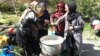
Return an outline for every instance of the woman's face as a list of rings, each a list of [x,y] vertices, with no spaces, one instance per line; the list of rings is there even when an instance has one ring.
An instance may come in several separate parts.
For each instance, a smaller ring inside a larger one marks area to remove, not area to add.
[[[58,7],[59,12],[60,11],[63,11],[63,8],[62,7]]]
[[[45,8],[37,6],[36,13],[40,16],[42,16],[44,12]]]
[[[66,12],[69,11],[67,3],[65,6],[65,10]]]

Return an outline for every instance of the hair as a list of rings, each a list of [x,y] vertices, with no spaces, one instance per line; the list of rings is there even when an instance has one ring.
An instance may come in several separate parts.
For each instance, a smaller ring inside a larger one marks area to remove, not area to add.
[[[58,2],[57,5],[57,7],[60,7],[65,8],[65,3],[63,2]]]

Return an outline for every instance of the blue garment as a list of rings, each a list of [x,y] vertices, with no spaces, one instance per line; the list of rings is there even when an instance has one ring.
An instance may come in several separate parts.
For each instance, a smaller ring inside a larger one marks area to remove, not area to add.
[[[0,56],[15,56],[15,54],[11,52],[8,51],[12,51],[12,46],[4,46],[2,49],[2,54],[1,52]]]
[[[49,20],[50,19],[50,15],[48,11],[46,10],[45,10],[43,15],[40,17],[38,18],[48,19]]]

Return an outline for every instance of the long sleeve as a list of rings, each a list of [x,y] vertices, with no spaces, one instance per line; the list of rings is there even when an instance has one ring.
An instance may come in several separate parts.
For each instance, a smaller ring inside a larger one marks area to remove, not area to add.
[[[26,15],[26,14],[29,10],[30,9],[26,9],[23,13],[21,17],[21,21]]]
[[[34,11],[29,10],[31,9],[26,9],[23,14],[20,20],[20,22],[19,22],[21,27],[27,27],[27,26],[22,24],[26,23],[30,24],[31,23],[32,24],[38,20],[38,19],[35,14]],[[29,23],[29,21],[30,21],[30,22]]]
[[[50,15],[48,11],[46,9],[45,14],[45,19],[50,20]]]
[[[26,14],[29,10],[29,8],[25,10],[21,16],[19,20],[19,24],[20,24],[22,20],[26,15]]]
[[[76,23],[78,24],[76,25],[74,25],[74,30],[83,30],[85,22],[83,20],[81,16],[79,16]]]
[[[55,21],[53,19],[55,18],[55,14],[54,12],[51,16],[50,14],[50,22],[51,24]]]
[[[60,23],[58,22],[64,21],[62,20],[67,19],[67,13],[66,13],[58,19],[55,23],[56,25]]]

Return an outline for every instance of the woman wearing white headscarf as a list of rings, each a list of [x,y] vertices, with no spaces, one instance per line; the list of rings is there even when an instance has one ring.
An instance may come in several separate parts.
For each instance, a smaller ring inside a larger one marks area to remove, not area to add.
[[[43,8],[38,5],[38,2],[35,1],[35,2],[32,2],[30,7],[26,9],[21,17],[21,18],[18,29],[16,33],[16,41],[18,45],[24,49],[24,53],[23,56],[32,56],[33,53],[35,53],[39,54],[41,50],[40,51],[39,42],[39,36],[38,36],[40,28],[41,28],[39,17],[43,15],[43,11],[42,13]],[[35,5],[33,4],[35,3]]]

